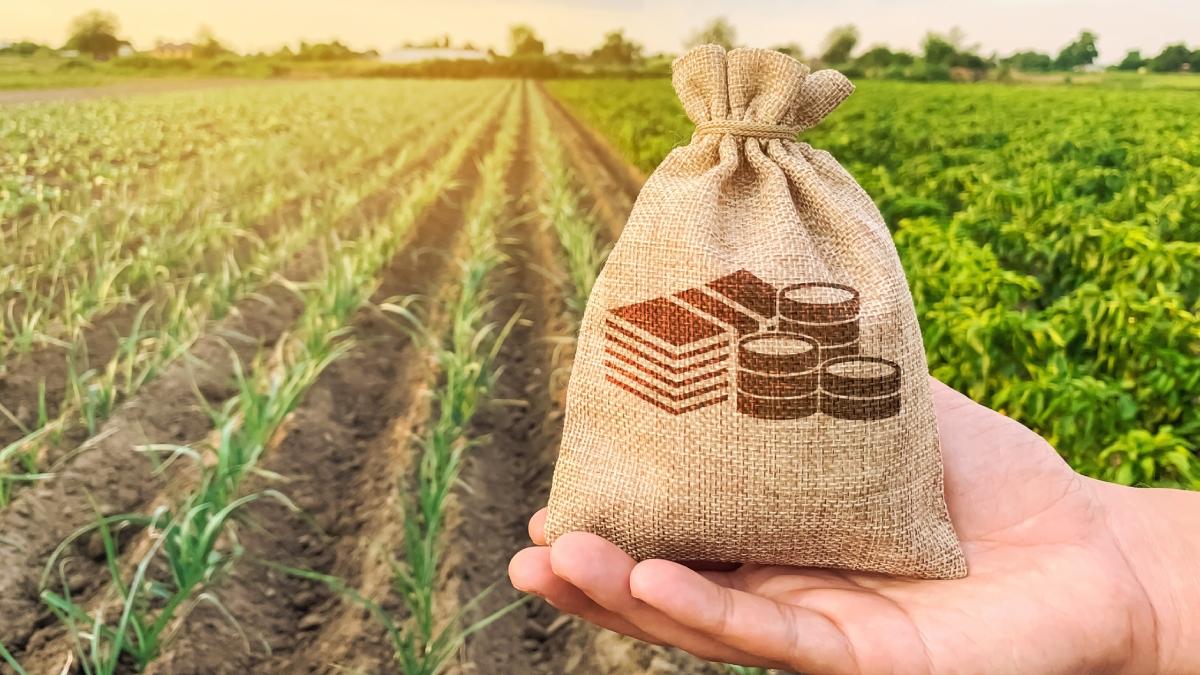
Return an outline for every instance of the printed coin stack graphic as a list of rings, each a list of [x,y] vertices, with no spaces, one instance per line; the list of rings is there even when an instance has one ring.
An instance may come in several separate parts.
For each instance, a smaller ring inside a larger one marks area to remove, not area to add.
[[[726,401],[734,390],[737,412],[761,419],[782,420],[806,417],[817,412],[845,420],[877,420],[899,414],[901,373],[898,364],[879,357],[860,355],[860,293],[846,285],[823,282],[792,284],[779,289],[744,269],[697,287],[610,310],[605,333],[607,380],[672,414],[681,414]]]

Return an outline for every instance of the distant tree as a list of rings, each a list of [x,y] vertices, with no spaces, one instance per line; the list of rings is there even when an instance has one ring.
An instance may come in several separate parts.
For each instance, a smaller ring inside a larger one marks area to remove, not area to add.
[[[896,63],[897,58],[897,54],[884,45],[875,45],[855,59],[856,64],[865,69],[881,69],[886,68]]]
[[[1028,72],[1046,72],[1052,70],[1054,65],[1054,60],[1050,55],[1034,51],[1021,51],[1014,54],[1003,60],[1004,63],[1019,71]]]
[[[517,57],[539,56],[544,55],[545,49],[544,43],[538,38],[530,26],[523,24],[518,24],[510,27],[510,44],[512,56]]]
[[[995,65],[993,62],[973,52],[959,52],[953,64],[955,67],[967,68],[975,70],[985,70]]]
[[[930,31],[925,37],[922,43],[922,51],[923,57],[927,63],[948,66],[952,65],[958,54],[958,49],[947,37]]]
[[[118,20],[113,14],[96,10],[92,10],[72,20],[70,27],[70,36],[63,49],[73,49],[97,59],[106,59],[115,55],[122,46],[129,43],[115,36],[119,28]]]
[[[1192,51],[1181,42],[1166,46],[1161,53],[1150,60],[1149,66],[1152,70],[1160,72],[1176,72],[1184,69],[1185,64],[1190,67],[1193,56]]]
[[[561,64],[570,65],[576,65],[582,62],[583,58],[580,54],[563,50],[555,51],[552,55],[553,60]]]
[[[47,50],[47,47],[31,41],[17,41],[0,48],[0,54],[5,54],[21,56],[31,56],[42,50]]]
[[[724,17],[717,17],[704,27],[691,35],[684,44],[689,48],[704,44],[718,44],[727,50],[732,49],[736,46],[736,30],[730,22]]]
[[[965,45],[966,35],[960,28],[955,27],[945,34],[930,32],[926,34],[922,44],[923,59],[932,66],[939,66],[937,72],[941,72],[940,68],[966,68],[974,70],[983,70],[995,65],[977,53],[979,45]]]
[[[1090,31],[1084,30],[1076,40],[1063,48],[1055,60],[1055,67],[1062,69],[1073,69],[1092,64],[1098,56],[1098,51],[1096,45],[1098,38],[1096,34]]]
[[[801,47],[798,43],[792,42],[771,47],[773,50],[787,55],[799,60],[803,57],[803,51]]]
[[[848,63],[852,52],[858,42],[859,36],[857,28],[852,25],[845,25],[834,28],[827,36],[824,45],[824,49],[820,58],[822,62],[834,65]]]
[[[206,26],[202,26],[199,30],[192,51],[194,57],[199,58],[214,58],[232,53],[233,52],[223,45],[210,28]]]
[[[332,61],[358,58],[362,55],[337,40],[326,43],[310,43],[302,41],[294,59],[301,61]]]
[[[1140,50],[1134,49],[1128,51],[1124,58],[1116,67],[1117,70],[1130,71],[1135,71],[1147,65],[1148,60],[1142,56]]]
[[[642,57],[642,46],[627,39],[624,34],[623,30],[615,30],[607,33],[601,46],[592,51],[591,57],[594,62],[606,64],[630,65]]]

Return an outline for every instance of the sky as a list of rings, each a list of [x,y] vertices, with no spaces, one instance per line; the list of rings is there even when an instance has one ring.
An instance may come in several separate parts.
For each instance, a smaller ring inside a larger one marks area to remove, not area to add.
[[[650,52],[679,52],[686,38],[714,17],[724,16],[735,25],[740,44],[763,47],[796,41],[808,54],[818,54],[824,37],[833,26],[851,23],[860,28],[860,49],[878,43],[916,51],[925,32],[960,28],[983,54],[1005,54],[1024,49],[1055,52],[1086,28],[1099,34],[1100,63],[1118,62],[1128,49],[1139,48],[1150,55],[1174,41],[1200,47],[1200,2],[1193,0],[901,0],[843,0],[839,2],[808,0],[741,0],[732,3],[709,0],[427,0],[203,0],[0,0],[0,40],[28,39],[57,45],[65,40],[70,18],[95,7],[117,15],[123,35],[139,48],[150,48],[156,40],[183,41],[193,37],[201,26],[209,26],[221,40],[241,51],[273,50],[282,44],[338,38],[356,48],[390,49],[408,40],[426,40],[448,32],[456,43],[467,40],[481,46],[507,51],[507,26],[519,21],[531,25],[550,49],[587,50],[599,44],[605,31],[621,28]]]

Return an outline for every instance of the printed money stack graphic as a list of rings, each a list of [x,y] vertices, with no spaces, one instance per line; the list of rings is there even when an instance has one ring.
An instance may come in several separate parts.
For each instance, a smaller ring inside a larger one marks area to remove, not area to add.
[[[819,412],[844,420],[879,420],[899,414],[901,373],[898,364],[883,358],[859,354],[859,292],[846,285],[813,281],[777,288],[744,269],[694,288],[609,310],[605,328],[605,363],[607,380],[627,392],[675,416],[732,400],[739,413],[762,419],[783,420],[805,417]]]

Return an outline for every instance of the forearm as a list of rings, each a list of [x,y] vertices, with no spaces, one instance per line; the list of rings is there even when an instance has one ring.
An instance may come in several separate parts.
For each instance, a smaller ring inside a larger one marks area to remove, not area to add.
[[[1200,674],[1200,492],[1163,489],[1138,489],[1109,485],[1103,488],[1109,499],[1109,519],[1128,560],[1145,589],[1156,616],[1159,673]]]

